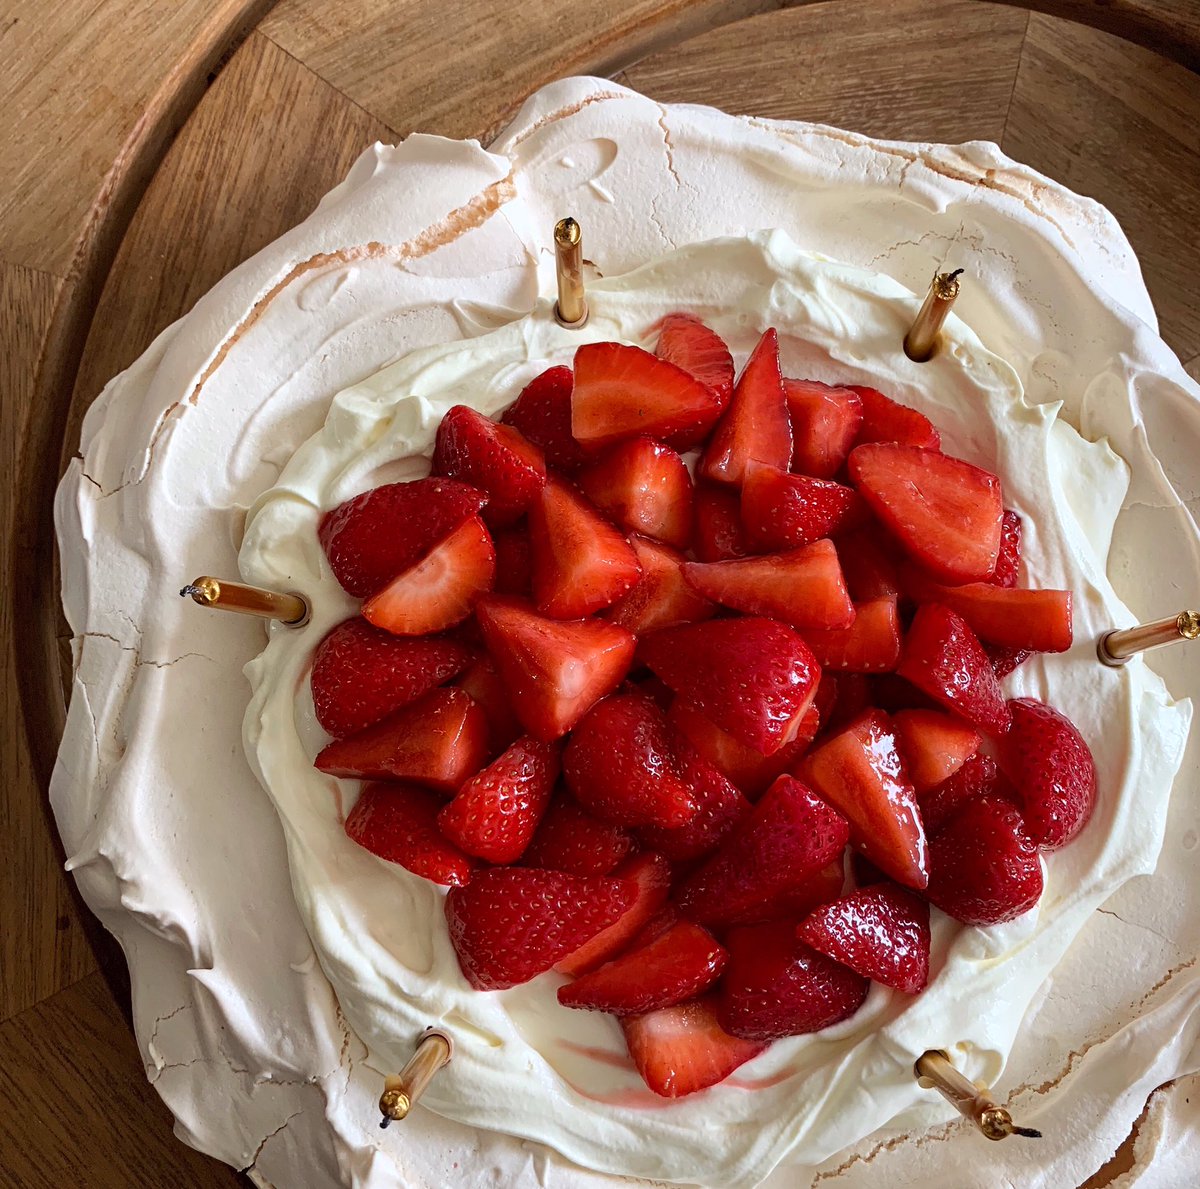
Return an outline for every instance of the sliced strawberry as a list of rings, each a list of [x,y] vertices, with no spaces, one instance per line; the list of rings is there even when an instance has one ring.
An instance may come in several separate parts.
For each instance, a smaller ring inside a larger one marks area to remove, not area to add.
[[[753,551],[740,518],[740,500],[736,491],[701,483],[696,486],[694,494],[694,516],[693,549],[700,562],[714,562],[745,556]]]
[[[821,479],[831,479],[840,471],[857,437],[862,420],[862,403],[857,393],[850,388],[829,386],[816,381],[784,379],[783,384],[793,432],[794,446],[792,469],[799,474]]]
[[[541,613],[560,619],[572,619],[586,616],[616,601],[638,581],[641,573],[636,554],[622,534],[600,515],[598,511],[566,483],[554,480],[547,483],[530,510],[529,518],[532,549],[532,582],[535,601]]]
[[[525,865],[585,875],[608,875],[633,849],[634,841],[627,832],[588,813],[571,798],[560,794],[550,805],[523,857]]]
[[[851,843],[880,868],[907,887],[923,888],[927,881],[926,838],[914,791],[906,777],[887,715],[873,709],[862,714],[845,729],[811,751],[804,762],[804,771],[814,788],[848,819]]]
[[[513,404],[505,411],[502,421],[517,430],[530,442],[542,450],[546,463],[568,475],[587,462],[588,454],[571,434],[573,376],[570,367],[558,366],[548,369],[529,382]]]
[[[372,783],[365,787],[345,823],[345,831],[351,839],[372,853],[435,883],[454,886],[466,884],[470,879],[476,862],[443,837],[437,829],[437,814],[443,803],[437,795],[425,789],[398,783]]]
[[[510,528],[493,532],[492,537],[496,555],[494,589],[497,594],[513,595],[521,597],[532,597],[532,569],[531,546],[528,531],[520,528]]]
[[[656,352],[657,356],[683,369],[708,387],[715,396],[717,407],[713,413],[697,420],[693,427],[672,434],[671,445],[681,451],[693,448],[703,442],[712,426],[729,402],[733,390],[734,368],[731,356],[723,340],[713,331],[692,315],[674,312],[663,318]]]
[[[835,542],[846,585],[852,599],[856,603],[902,594],[903,588],[899,552],[894,544],[877,524],[872,524],[851,532],[840,534]]]
[[[829,630],[807,629],[802,633],[819,663],[826,668],[862,673],[894,671],[900,656],[901,634],[896,595],[891,595],[856,604],[854,618],[849,627]]]
[[[941,450],[940,435],[930,420],[917,410],[890,399],[874,388],[856,385],[851,388],[861,398],[862,420],[856,444],[876,442],[895,443],[931,450]]]
[[[487,655],[481,655],[474,660],[458,680],[457,686],[469,694],[485,714],[488,724],[488,755],[497,755],[503,751],[522,734],[521,725],[513,710],[508,692],[493,661]]]
[[[575,380],[572,401],[572,434],[586,449],[607,445],[644,434],[664,441],[676,434],[691,434],[711,420],[721,407],[719,399],[709,387],[673,363],[659,359],[638,347],[606,342],[586,344],[577,349],[574,359]]]
[[[348,593],[359,598],[373,594],[423,558],[438,543],[482,509],[488,501],[486,494],[474,487],[450,479],[432,478],[411,482],[390,484],[367,491],[341,504],[324,515],[317,534],[336,578]]]
[[[797,548],[845,529],[866,514],[862,498],[852,489],[831,481],[793,474],[756,462],[750,462],[746,468],[741,497],[740,513],[749,538],[758,549],[770,552]]]
[[[891,531],[908,553],[935,577],[951,584],[989,579],[995,569],[1000,545],[1002,509],[1000,483],[996,476],[959,459],[913,446],[869,442],[853,449],[848,461],[850,477],[879,520]]]
[[[335,738],[343,738],[369,726],[458,675],[472,660],[472,651],[464,645],[446,638],[399,639],[374,627],[359,617],[341,623],[327,634],[316,650],[310,682],[317,722]]]
[[[922,817],[929,837],[934,837],[965,801],[986,794],[996,794],[1015,802],[1018,796],[1007,779],[1000,773],[996,763],[989,755],[978,752],[965,761],[960,768],[940,784],[917,795]]]
[[[835,859],[806,878],[757,912],[748,912],[739,918],[737,924],[753,924],[786,917],[796,921],[821,905],[837,899],[842,894],[845,883],[844,857],[840,855]]]
[[[911,709],[897,712],[892,719],[897,743],[905,770],[918,796],[946,780],[961,767],[966,760],[976,753],[982,740],[979,733],[960,720],[938,711]]]
[[[816,909],[797,929],[797,935],[804,942],[845,966],[874,981],[909,994],[919,993],[928,983],[930,951],[929,906],[909,891],[889,883],[850,893],[841,899]]]
[[[1039,901],[1043,888],[1043,875],[1036,844],[1027,834],[1021,814],[1011,802],[1000,796],[986,794],[964,802],[933,839],[930,848],[930,881],[924,895],[936,906],[966,925],[989,925],[1005,922],[1025,913]]]
[[[628,531],[640,533],[680,549],[686,548],[691,541],[693,487],[691,477],[681,457],[669,447],[643,435],[617,444],[579,474],[577,481],[584,494],[613,521]]]
[[[784,625],[768,619],[744,618],[712,621],[652,632],[641,639],[640,656],[650,669],[686,701],[734,737],[768,755],[796,737],[802,719],[814,697],[820,673],[812,654],[799,635]]]
[[[994,585],[1001,587],[1014,587],[1018,579],[1021,559],[1022,521],[1019,515],[1014,511],[1005,508],[1002,516],[1001,543],[996,568],[990,580]]]
[[[642,693],[615,694],[593,705],[573,730],[563,757],[564,779],[582,806],[598,817],[624,827],[654,825],[670,828],[686,825],[695,815],[698,805],[683,777],[681,765],[674,754],[665,718],[653,699]]]
[[[1074,724],[1056,709],[1033,698],[1018,698],[1008,703],[1013,723],[1001,746],[1000,761],[1019,792],[1028,836],[1045,849],[1055,849],[1066,844],[1085,826],[1093,811],[1096,794],[1096,770],[1091,750]]]
[[[489,499],[483,515],[489,525],[500,528],[514,523],[532,503],[546,481],[545,461],[541,451],[511,426],[496,423],[466,405],[456,405],[444,415],[438,427],[432,463],[434,473],[449,476],[472,484],[487,493]]]
[[[989,734],[1001,735],[1009,728],[1010,716],[998,683],[986,654],[968,625],[949,608],[931,603],[919,607],[904,641],[898,674],[934,699],[938,703]]]
[[[679,1098],[708,1088],[722,1081],[738,1068],[767,1048],[765,1043],[734,1038],[724,1031],[717,1022],[712,997],[705,997],[642,1015],[621,1018],[621,1023],[631,1058],[647,1086],[657,1095],[667,1098]]]
[[[565,621],[543,618],[521,601],[491,596],[478,601],[476,612],[487,646],[509,692],[516,714],[530,734],[547,742],[568,732],[591,706],[616,688],[632,663],[636,639],[624,628],[598,620]]]
[[[742,484],[748,462],[757,461],[787,471],[792,459],[792,432],[780,371],[777,332],[770,327],[761,337],[739,378],[729,405],[718,422],[705,449],[698,473],[709,481],[733,485]]]
[[[870,985],[865,978],[798,939],[793,921],[783,920],[736,928],[727,935],[729,959],[718,995],[717,1019],[728,1032],[745,1039],[765,1041],[819,1031],[853,1015],[864,1002]]]
[[[334,776],[370,779],[407,779],[442,792],[454,792],[463,781],[481,769],[487,753],[488,724],[482,711],[461,688],[435,689],[417,701],[353,736],[332,742],[319,753],[313,764],[321,771]]]
[[[1029,650],[1006,648],[989,644],[983,645],[997,679],[1001,679],[1007,676],[1022,664],[1033,654]]]
[[[464,977],[477,990],[498,990],[528,981],[598,935],[622,916],[637,897],[637,888],[628,880],[598,876],[585,876],[521,867],[506,867],[480,870],[466,887],[452,889],[444,903],[451,941]]]
[[[399,636],[420,636],[442,631],[464,620],[470,613],[475,599],[491,588],[495,571],[495,551],[487,529],[480,517],[472,517],[437,545],[422,559],[368,599],[362,606],[363,617],[375,626]]]
[[[670,547],[634,533],[629,539],[642,571],[641,580],[607,610],[607,619],[637,634],[657,629],[706,620],[715,614],[716,606],[699,594],[685,581],[682,571],[686,559]]]
[[[788,552],[713,563],[687,563],[683,568],[684,579],[701,595],[725,606],[749,614],[774,618],[798,628],[840,628],[850,626],[854,617],[854,609],[845,586],[835,548],[830,540],[824,539]]]
[[[784,775],[777,780],[703,867],[688,877],[678,890],[676,901],[683,915],[706,925],[721,925],[752,918],[774,905],[842,853],[849,834],[845,820],[797,779]]]

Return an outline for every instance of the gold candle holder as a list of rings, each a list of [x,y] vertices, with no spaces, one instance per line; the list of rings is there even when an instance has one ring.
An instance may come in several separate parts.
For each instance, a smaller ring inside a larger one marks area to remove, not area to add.
[[[1126,629],[1109,631],[1101,636],[1097,643],[1098,658],[1106,665],[1113,667],[1121,667],[1138,653],[1183,640],[1195,640],[1200,637],[1200,611],[1184,610],[1177,615]]]
[[[239,583],[222,580],[209,576],[201,576],[180,590],[180,596],[192,598],[199,605],[215,609],[279,620],[288,626],[299,627],[307,623],[310,613],[309,604],[304,597],[296,593],[280,593]]]
[[[423,1094],[437,1072],[451,1060],[454,1043],[446,1033],[430,1028],[423,1033],[412,1056],[398,1075],[388,1076],[379,1101],[381,1116],[380,1128],[386,1128],[392,1121],[404,1119]]]
[[[588,309],[582,275],[582,258],[581,227],[574,218],[566,217],[557,222],[554,229],[554,236],[558,297],[554,309],[554,315],[559,324],[570,329],[578,329],[584,326],[588,319]]]
[[[1015,1125],[1007,1109],[998,1105],[987,1089],[973,1083],[955,1068],[943,1050],[928,1050],[915,1063],[914,1072],[922,1089],[935,1088],[965,1117],[973,1121],[983,1135],[992,1140],[1000,1140],[1012,1135],[1041,1139],[1041,1132]]]
[[[903,342],[904,353],[912,360],[918,362],[928,361],[936,351],[942,327],[959,292],[958,276],[965,270],[960,269],[947,273],[935,273],[926,297]]]

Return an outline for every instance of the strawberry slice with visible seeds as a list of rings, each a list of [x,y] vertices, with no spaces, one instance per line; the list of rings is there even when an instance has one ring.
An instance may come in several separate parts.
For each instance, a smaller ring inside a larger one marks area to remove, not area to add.
[[[930,952],[929,906],[911,893],[892,884],[882,884],[851,893],[839,900],[816,909],[797,929],[797,935],[804,942],[845,966],[874,981],[909,994],[919,993],[928,983]]]
[[[522,601],[491,596],[478,601],[475,611],[488,648],[508,690],[516,714],[529,733],[545,742],[560,737],[573,727],[591,706],[616,688],[632,663],[636,639],[624,628],[597,619],[564,621],[544,618]]]
[[[472,517],[431,550],[429,554],[368,599],[362,606],[362,616],[375,626],[399,636],[420,636],[442,631],[459,623],[469,615],[475,598],[491,588],[495,571],[495,552],[490,535],[480,517]]]
[[[588,461],[588,454],[572,435],[571,422],[573,376],[570,367],[557,366],[548,369],[529,382],[515,401],[505,412],[502,418],[503,423],[516,429],[530,442],[542,450],[546,463],[568,475]]]
[[[666,316],[660,324],[660,335],[656,350],[657,356],[683,369],[708,387],[714,395],[718,406],[716,414],[709,419],[698,422],[692,430],[677,432],[671,444],[680,450],[689,449],[703,442],[720,413],[728,404],[733,390],[734,366],[729,350],[721,338],[695,316],[684,313],[673,313]]]
[[[456,405],[445,414],[438,426],[432,462],[433,472],[467,482],[486,492],[489,498],[483,514],[489,526],[502,527],[515,523],[531,504],[546,482],[545,460],[540,450],[514,428],[493,421],[465,405]]]
[[[989,644],[983,644],[984,650],[988,657],[997,679],[1001,679],[1007,676],[1027,660],[1033,653],[1027,650],[1007,648]]]
[[[875,523],[840,535],[835,542],[846,586],[855,604],[889,596],[899,596],[904,590],[901,574],[901,561],[898,548]]]
[[[736,491],[701,483],[696,486],[694,494],[694,523],[692,545],[697,558],[702,562],[715,562],[745,556],[753,551],[740,517],[740,500]]]
[[[587,450],[642,435],[665,440],[676,434],[692,434],[720,412],[720,401],[711,389],[686,371],[635,346],[607,342],[586,344],[577,349],[574,359],[574,388],[572,398],[572,434]]]
[[[613,521],[627,530],[643,534],[680,549],[688,547],[692,533],[692,479],[681,457],[669,447],[648,437],[642,436],[617,444],[579,474],[577,481],[584,494]]]
[[[437,829],[437,815],[443,801],[429,790],[399,783],[372,783],[365,787],[345,823],[345,832],[355,842],[380,858],[396,863],[417,875],[443,885],[458,886],[469,882],[476,862],[443,837]]]
[[[768,328],[759,340],[739,378],[729,405],[711,434],[697,473],[711,482],[739,485],[743,482],[748,462],[757,461],[787,471],[792,459],[792,430],[781,377],[777,334],[774,328]]]
[[[522,734],[521,725],[512,708],[508,692],[493,661],[486,654],[476,658],[464,672],[456,684],[473,699],[484,713],[488,723],[488,755],[497,755],[502,752]]]
[[[747,465],[741,496],[740,513],[749,538],[756,547],[767,552],[798,548],[847,528],[867,514],[862,498],[852,489],[831,481],[793,474],[756,462]]]
[[[482,711],[463,690],[454,688],[437,689],[370,727],[350,737],[329,743],[318,755],[313,765],[329,775],[352,778],[409,780],[443,792],[452,792],[483,765],[487,750],[488,723]]]
[[[900,658],[901,632],[896,595],[891,595],[855,604],[855,616],[849,627],[829,630],[805,629],[802,634],[822,668],[863,673],[895,670]]]
[[[765,1043],[738,1039],[725,1032],[717,1022],[713,998],[705,997],[638,1016],[623,1017],[621,1023],[630,1055],[639,1073],[651,1091],[662,1097],[679,1098],[708,1088],[722,1081],[738,1068],[759,1054],[767,1047]]]
[[[373,594],[423,558],[436,545],[468,519],[478,514],[488,501],[485,493],[467,484],[444,478],[431,478],[410,482],[389,484],[367,491],[341,504],[323,515],[317,534],[336,578],[348,594],[361,598]]]
[[[628,539],[642,571],[641,580],[607,610],[607,619],[637,634],[657,629],[706,620],[715,614],[716,606],[699,594],[684,580],[682,569],[686,561],[680,553],[650,538],[634,534]]]
[[[877,866],[904,885],[918,889],[926,886],[928,875],[925,834],[913,787],[907,780],[887,715],[872,709],[806,756],[803,771],[815,789],[849,821],[850,841]]]
[[[598,935],[626,912],[638,892],[629,880],[599,876],[585,876],[521,867],[483,869],[464,887],[451,889],[444,902],[450,937],[464,977],[476,990],[497,990],[523,983],[551,968],[554,963]]]
[[[830,386],[816,381],[785,379],[783,384],[793,432],[794,446],[792,470],[800,474],[820,479],[832,479],[841,469],[857,437],[862,420],[862,403],[857,393],[850,388]]]
[[[932,450],[886,443],[868,443],[855,448],[848,459],[849,476],[879,519],[910,555],[935,577],[952,584],[986,580],[995,571],[1000,545],[1002,510],[1000,482],[996,476],[973,465]]]
[[[897,712],[892,719],[898,748],[907,774],[918,796],[947,780],[978,750],[982,739],[978,732],[960,720],[938,711],[910,709]]]
[[[493,589],[495,593],[523,597],[532,597],[532,568],[531,545],[528,532],[517,527],[495,531],[492,536],[496,556]]]
[[[317,722],[335,738],[344,738],[368,727],[458,675],[472,660],[472,651],[463,644],[446,638],[399,639],[374,627],[359,617],[341,623],[327,634],[315,652],[311,680],[311,686]]]
[[[872,442],[895,443],[932,450],[941,450],[940,434],[929,419],[917,410],[893,400],[872,387],[853,385],[852,389],[861,399],[862,421],[857,440],[859,444]]]
[[[1002,516],[1001,541],[996,567],[990,581],[995,585],[1001,587],[1012,587],[1017,584],[1021,558],[1021,547],[1023,523],[1018,513],[1005,508]]]
[[[993,794],[1005,797],[1015,803],[1017,795],[1008,780],[1000,773],[996,761],[984,753],[978,752],[966,760],[960,768],[940,784],[918,795],[918,801],[929,838],[935,836],[965,801],[986,794]]]
[[[989,734],[1002,735],[1009,727],[1010,715],[988,658],[969,626],[949,608],[929,602],[919,608],[904,640],[898,674],[946,708]]]
[[[581,875],[603,875],[611,873],[632,851],[635,842],[627,832],[588,813],[571,798],[560,794],[550,805],[523,857],[525,866],[559,870]]]

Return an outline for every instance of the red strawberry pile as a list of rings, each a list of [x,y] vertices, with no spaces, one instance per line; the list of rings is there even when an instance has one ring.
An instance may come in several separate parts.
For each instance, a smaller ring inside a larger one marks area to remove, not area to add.
[[[970,926],[1005,922],[1033,908],[1043,891],[1039,850],[1064,846],[1089,820],[1096,788],[1092,755],[1076,729],[1058,710],[1030,698],[1006,701],[998,681],[1033,652],[1066,650],[1072,638],[1070,593],[1019,587],[1021,519],[1005,509],[997,476],[945,453],[929,419],[873,389],[784,378],[774,329],[765,331],[737,380],[726,344],[696,318],[677,313],[663,320],[656,354],[618,343],[590,343],[531,382],[497,424],[464,405],[449,410],[438,429],[431,478],[371,489],[327,513],[318,534],[334,575],[363,608],[319,644],[311,677],[316,716],[333,739],[315,759],[321,772],[368,781],[344,828],[370,852],[444,886],[447,926],[465,978],[481,992],[514,986],[552,969],[566,976],[559,1003],[618,1017],[634,1063],[654,1093],[680,1097],[718,1082],[777,1038],[821,1030],[855,1013],[873,981],[909,995],[929,980],[930,904]]]

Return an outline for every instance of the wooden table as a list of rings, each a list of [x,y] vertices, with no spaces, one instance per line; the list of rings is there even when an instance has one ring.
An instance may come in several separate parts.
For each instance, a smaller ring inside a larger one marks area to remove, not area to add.
[[[0,6],[0,160],[6,179],[0,199],[0,510],[6,571],[0,598],[0,840],[0,1185],[238,1185],[237,1175],[172,1139],[169,1116],[145,1080],[123,1013],[120,967],[64,875],[44,796],[64,710],[49,501],[64,451],[74,450],[80,415],[102,386],[229,269],[305,215],[367,144],[421,130],[487,139],[538,84],[568,73],[608,74],[663,101],[695,101],[767,116],[821,120],[878,136],[952,142],[981,137],[1108,206],[1122,222],[1140,257],[1167,341],[1200,379],[1200,83],[1200,8],[1194,0],[1044,0],[1026,8],[967,0],[844,0],[789,6],[766,0],[556,0],[512,5],[500,22],[486,0],[6,0]],[[1129,1164],[1128,1144],[1091,1182],[1103,1186]],[[1137,45],[1098,29],[1122,29]]]

